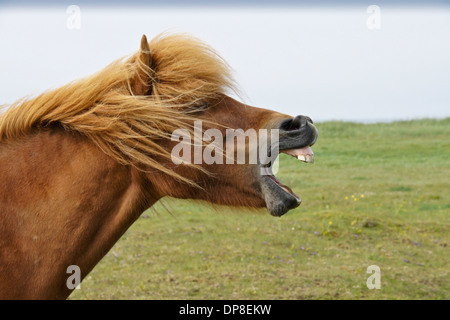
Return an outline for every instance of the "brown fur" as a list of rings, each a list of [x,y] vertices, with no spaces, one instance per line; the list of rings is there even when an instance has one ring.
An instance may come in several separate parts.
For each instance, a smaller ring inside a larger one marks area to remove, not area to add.
[[[226,96],[225,91],[234,87],[227,66],[211,49],[201,42],[186,36],[160,36],[148,43],[144,38],[140,51],[126,60],[116,61],[92,77],[80,80],[32,99],[14,103],[0,119],[0,299],[65,299],[71,292],[66,285],[68,265],[79,265],[83,278],[87,275],[143,211],[165,196],[202,200],[225,205],[252,207],[264,207],[265,203],[255,182],[254,169],[251,165],[187,165],[175,166],[170,159],[170,152],[174,144],[170,139],[170,133],[177,128],[191,128],[194,119],[203,120],[206,125],[224,131],[227,127],[244,129],[273,127],[276,121],[288,117],[271,111],[244,105]],[[209,106],[206,111],[195,112],[196,108],[206,102]]]
[[[33,99],[15,102],[0,119],[0,140],[21,138],[33,129],[42,128],[55,123],[61,124],[67,131],[76,131],[86,136],[107,154],[122,164],[156,169],[189,183],[183,176],[177,175],[154,160],[154,156],[161,156],[170,159],[170,152],[160,147],[160,139],[167,139],[175,129],[186,127],[194,118],[182,111],[196,107],[234,87],[227,65],[213,50],[199,40],[183,35],[162,35],[152,40],[148,46],[144,35],[140,51],[129,58],[117,60],[98,73],[85,79],[70,83],[60,88],[44,93]],[[148,49],[151,53],[151,57],[146,54]]]

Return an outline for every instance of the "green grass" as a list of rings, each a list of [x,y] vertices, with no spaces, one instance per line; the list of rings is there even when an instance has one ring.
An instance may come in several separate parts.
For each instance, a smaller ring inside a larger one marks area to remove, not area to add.
[[[369,125],[337,122],[317,123],[320,136],[315,147],[316,163],[310,166],[286,155],[280,155],[280,169],[277,176],[304,199],[301,206],[280,218],[271,217],[266,211],[254,212],[232,209],[215,210],[202,203],[173,200],[164,202],[171,209],[169,214],[160,203],[142,216],[82,283],[82,289],[73,293],[71,299],[448,299],[450,295],[449,249],[450,179],[450,120],[425,120]],[[372,264],[381,268],[381,289],[369,290],[366,285],[367,269]]]

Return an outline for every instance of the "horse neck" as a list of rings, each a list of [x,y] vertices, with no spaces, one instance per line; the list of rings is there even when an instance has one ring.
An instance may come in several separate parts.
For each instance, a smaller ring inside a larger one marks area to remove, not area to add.
[[[61,130],[50,130],[32,135],[15,144],[9,143],[8,147],[0,147],[0,163],[9,163],[8,170],[0,167],[0,228],[4,237],[0,242],[0,273],[19,276],[0,280],[0,286],[8,297],[43,298],[66,298],[71,292],[66,283],[69,275],[67,268],[74,265],[79,267],[82,279],[88,274],[146,208],[153,204],[143,200],[141,176],[136,170],[116,163],[85,138],[76,134],[71,134]]]

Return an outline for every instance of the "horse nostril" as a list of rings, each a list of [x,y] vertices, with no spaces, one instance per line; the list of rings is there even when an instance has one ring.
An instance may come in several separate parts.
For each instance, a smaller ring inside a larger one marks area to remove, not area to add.
[[[303,116],[300,116],[300,123],[301,123],[300,127],[303,127],[307,125],[307,118]]]
[[[280,129],[287,131],[295,131],[306,126],[307,126],[308,122],[312,122],[310,118],[305,116],[299,115],[292,119],[287,120],[283,121],[280,127]]]
[[[291,126],[293,130],[298,130],[298,129],[303,127],[307,125],[308,120],[307,117],[300,115],[298,116],[296,116],[292,121]]]
[[[297,130],[302,127],[304,126],[304,121],[302,116],[297,116],[291,121],[289,130]]]

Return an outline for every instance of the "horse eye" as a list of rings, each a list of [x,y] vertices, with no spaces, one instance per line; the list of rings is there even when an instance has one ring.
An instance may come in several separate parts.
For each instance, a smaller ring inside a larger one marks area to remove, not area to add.
[[[198,107],[197,106],[197,111],[200,112],[206,111],[208,109],[209,105],[210,104],[206,102],[202,104]]]
[[[198,105],[190,107],[186,109],[185,108],[185,113],[193,114],[195,113],[199,113],[207,110],[209,106],[209,104],[210,103],[206,102],[205,103]]]

